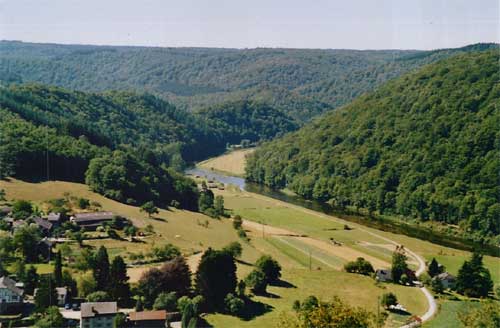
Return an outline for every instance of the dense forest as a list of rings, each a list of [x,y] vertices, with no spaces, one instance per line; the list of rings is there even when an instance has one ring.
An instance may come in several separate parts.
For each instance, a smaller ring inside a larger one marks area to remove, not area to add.
[[[152,95],[124,92],[87,93],[40,85],[28,84],[0,88],[0,177],[15,176],[30,179],[56,179],[87,182],[92,189],[114,199],[129,203],[140,203],[152,199],[159,205],[169,205],[173,200],[188,208],[196,207],[196,188],[191,182],[175,172],[183,169],[186,164],[224,151],[227,143],[240,143],[243,138],[251,142],[267,140],[297,128],[293,121],[284,114],[265,105],[251,102],[227,104],[209,113],[190,113]],[[225,112],[234,106],[239,109]]]
[[[0,43],[0,79],[6,83],[38,82],[83,91],[101,92],[108,90],[128,91],[132,90],[149,92],[175,104],[180,108],[196,110],[226,102],[238,101],[243,99],[267,103],[272,107],[286,113],[299,122],[305,121],[325,111],[348,103],[356,97],[393,78],[423,65],[460,52],[474,51],[497,46],[490,44],[479,44],[457,49],[448,49],[432,51],[407,51],[395,50],[373,51],[297,49],[240,49],[127,47],[39,44],[5,41]]]
[[[497,240],[500,233],[499,177],[500,157],[500,116],[499,105],[500,95],[498,62],[500,58],[498,51],[489,51],[458,55],[427,66],[415,73],[407,74],[357,99],[350,104],[313,121],[298,131],[262,146],[248,159],[246,179],[275,188],[288,188],[305,198],[327,201],[340,208],[354,208],[371,214],[399,216],[427,221],[438,221],[458,225],[478,240]]]

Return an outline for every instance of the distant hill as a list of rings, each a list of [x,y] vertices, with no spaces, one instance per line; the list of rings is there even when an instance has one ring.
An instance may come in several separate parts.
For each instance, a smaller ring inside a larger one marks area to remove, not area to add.
[[[305,198],[331,202],[338,207],[347,207],[385,214],[443,222],[460,225],[463,231],[479,240],[497,240],[500,233],[500,206],[498,200],[500,193],[500,108],[500,72],[498,68],[500,53],[495,50],[458,55],[427,66],[414,73],[407,74],[382,86],[375,91],[362,96],[351,103],[310,123],[298,131],[261,146],[247,161],[247,179],[275,188],[287,187]]]
[[[433,51],[407,51],[393,50],[375,51],[292,49],[242,49],[130,47],[38,44],[9,41],[1,41],[0,46],[0,79],[6,83],[38,82],[82,91],[129,90],[149,92],[168,100],[183,108],[194,110],[229,101],[250,100],[267,101],[269,105],[285,113],[299,122],[305,121],[329,109],[344,105],[363,93],[370,90],[386,81],[425,64],[462,52],[475,51],[496,46],[492,44],[480,44],[457,49],[449,49]]]

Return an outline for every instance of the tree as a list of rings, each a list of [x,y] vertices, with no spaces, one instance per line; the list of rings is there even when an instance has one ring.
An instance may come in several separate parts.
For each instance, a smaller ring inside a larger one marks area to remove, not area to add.
[[[135,310],[136,312],[140,312],[144,310],[143,301],[142,303],[142,298],[140,297],[138,297],[135,305]]]
[[[155,206],[154,202],[150,201],[149,201],[145,203],[140,207],[140,211],[143,212],[147,213],[149,218],[153,218],[152,217],[153,214],[158,214],[159,212],[158,208]]]
[[[237,295],[240,297],[244,297],[246,288],[246,284],[244,280],[240,280],[237,285]]]
[[[67,287],[69,296],[70,298],[77,297],[78,295],[78,291],[77,284],[76,280],[72,277],[70,272],[68,270],[64,270],[62,274],[62,284],[60,285]]]
[[[78,291],[80,297],[86,297],[90,294],[96,291],[97,285],[97,283],[92,273],[91,272],[87,272],[77,277],[77,281]]]
[[[500,306],[498,302],[488,301],[482,303],[479,307],[475,308],[470,308],[463,310],[458,313],[458,317],[464,327],[480,328],[493,327],[491,328],[500,327]]]
[[[214,206],[215,214],[218,216],[224,216],[225,213],[224,208],[224,201],[223,196],[218,195],[218,196],[215,197]]]
[[[93,269],[93,275],[96,282],[96,289],[102,291],[107,290],[108,285],[110,276],[109,275],[109,271],[110,267],[108,254],[107,249],[103,246],[101,246],[95,256],[95,261]]]
[[[278,281],[281,276],[281,267],[278,262],[268,255],[263,255],[256,261],[255,266],[262,271],[265,275],[268,282],[268,283],[272,283]]]
[[[38,255],[38,249],[37,245],[41,239],[37,226],[33,225],[27,226],[22,226],[16,229],[14,233],[13,242],[16,248],[21,251],[27,263],[33,263],[37,261]]]
[[[445,269],[441,266],[439,264],[436,260],[437,259],[433,258],[430,263],[428,267],[428,272],[431,277],[433,277],[443,272],[444,270]]]
[[[364,258],[360,257],[353,261],[349,262],[344,265],[344,269],[346,272],[362,274],[363,275],[369,275],[374,272],[374,271],[373,267],[370,262],[366,261]]]
[[[22,200],[18,200],[13,204],[12,209],[12,214],[13,218],[18,219],[25,219],[31,216],[33,212],[33,206],[30,201]]]
[[[183,328],[191,328],[193,325],[193,321],[194,323],[194,327],[196,327],[197,316],[195,312],[194,307],[192,303],[187,303],[182,313],[181,326]]]
[[[487,297],[489,293],[493,288],[493,284],[489,270],[483,266],[482,257],[478,252],[474,252],[470,260],[465,262],[459,270],[455,287],[456,291],[461,294],[471,297]]]
[[[152,306],[161,292],[175,292],[178,297],[183,296],[189,293],[191,285],[191,273],[188,265],[183,257],[179,256],[172,260],[167,262],[160,268],[153,268],[143,273],[138,283],[138,289],[144,298],[144,303],[148,308]]]
[[[243,221],[240,215],[235,215],[233,219],[233,228],[237,230],[239,230],[242,226]]]
[[[209,248],[202,256],[195,279],[196,291],[203,296],[206,300],[210,300],[209,307],[216,309],[223,310],[224,308],[224,299],[228,293],[234,293],[237,284],[236,271],[236,266],[233,257],[226,252],[214,250]]]
[[[393,281],[399,283],[401,279],[401,276],[407,272],[408,268],[408,266],[406,262],[407,258],[404,254],[399,251],[395,251],[393,254],[392,259],[392,277]]]
[[[107,302],[113,300],[107,292],[103,291],[97,291],[87,295],[87,301],[90,302]]]
[[[268,283],[268,280],[265,274],[259,269],[255,269],[245,278],[245,282],[246,286],[250,287],[252,291],[256,294],[265,294]]]
[[[232,242],[223,248],[222,251],[228,252],[233,258],[237,258],[241,257],[242,253],[242,247],[240,243],[235,241],[236,242]]]
[[[200,194],[198,201],[198,205],[200,212],[204,212],[208,209],[213,208],[214,204],[214,196],[213,192],[209,189],[204,189]]]
[[[57,306],[49,306],[44,312],[40,319],[36,321],[35,326],[37,328],[46,328],[63,327],[64,325],[64,319],[59,310]]]
[[[124,232],[126,236],[130,237],[131,241],[135,235],[136,235],[138,230],[135,226],[131,225],[125,227]]]
[[[361,308],[355,308],[348,305],[335,296],[331,302],[321,302],[317,301],[306,306],[303,305],[299,306],[298,311],[295,315],[291,315],[284,312],[281,316],[277,328],[295,328],[324,327],[347,328],[353,327],[362,328],[374,327],[375,315]]]
[[[389,306],[393,305],[397,305],[398,301],[396,295],[393,293],[384,293],[382,296],[381,300],[381,304],[385,309],[389,308]]]
[[[38,282],[38,276],[37,271],[35,267],[31,265],[27,270],[26,273],[24,281],[23,280],[24,286],[24,292],[29,295],[33,295],[35,288],[37,288]]]
[[[113,260],[110,268],[109,277],[108,292],[112,300],[118,301],[119,307],[127,304],[131,297],[130,286],[128,282],[129,278],[127,275],[127,268],[125,262],[121,256],[116,256]]]
[[[44,312],[48,307],[52,306],[57,305],[57,294],[54,281],[49,277],[43,277],[40,281],[36,294],[34,298],[35,304],[35,310],[38,312]]]
[[[175,292],[171,292],[167,293],[163,292],[158,295],[153,305],[154,310],[165,310],[168,312],[172,312],[176,310],[177,306],[177,297]]]
[[[0,189],[0,200],[1,202],[6,201],[6,193],[4,189]]]
[[[61,287],[62,285],[62,258],[61,253],[59,250],[56,254],[55,258],[54,271],[54,280],[56,284],[57,287]]]

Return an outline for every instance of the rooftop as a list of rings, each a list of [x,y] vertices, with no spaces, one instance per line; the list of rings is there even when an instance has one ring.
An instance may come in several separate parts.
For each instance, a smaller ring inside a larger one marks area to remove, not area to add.
[[[133,312],[129,313],[129,320],[132,321],[140,321],[161,320],[166,320],[167,316],[167,312],[164,310],[159,310],[155,311],[151,311]]]
[[[116,215],[112,212],[94,212],[92,213],[80,213],[76,214],[73,216],[73,220],[78,223],[83,223],[88,221],[105,220],[109,220],[113,219]]]
[[[94,317],[98,315],[109,315],[117,313],[117,302],[90,302],[88,303],[81,303],[81,318],[87,318]]]
[[[5,288],[21,296],[23,295],[23,290],[17,287],[16,286],[16,282],[12,279],[9,278],[5,276],[4,277],[0,277],[0,288]]]
[[[48,230],[52,229],[53,225],[52,223],[51,223],[47,220],[38,217],[36,217],[32,219],[38,226],[44,229]]]

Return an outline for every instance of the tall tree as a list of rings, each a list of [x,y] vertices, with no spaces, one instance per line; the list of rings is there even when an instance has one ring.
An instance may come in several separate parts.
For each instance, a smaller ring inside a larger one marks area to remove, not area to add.
[[[38,282],[39,277],[38,276],[37,271],[35,267],[31,265],[26,272],[26,275],[24,281],[23,280],[24,286],[24,292],[29,295],[33,295],[35,288],[37,288]]]
[[[130,286],[128,282],[129,278],[127,275],[127,270],[125,262],[121,256],[116,256],[113,260],[110,269],[109,277],[110,275],[108,292],[111,298],[112,299],[117,301],[120,306],[126,305],[129,301],[131,297]]]
[[[55,258],[54,271],[54,280],[56,284],[57,287],[61,287],[62,285],[62,258],[61,253],[59,250],[56,254]]]
[[[213,309],[224,310],[224,299],[228,293],[234,293],[237,284],[236,269],[235,261],[231,254],[223,251],[219,251],[209,248],[202,256],[195,279],[196,289],[198,293],[202,295],[205,299],[211,301],[207,305]]]
[[[55,283],[51,277],[46,276],[41,279],[36,294],[34,298],[35,304],[35,308],[37,312],[41,312],[45,311],[48,307],[57,305],[57,295]]]
[[[408,269],[408,266],[406,262],[407,258],[403,253],[399,251],[395,251],[393,254],[392,259],[392,277],[393,281],[399,283],[401,279],[402,275],[406,273]]]
[[[155,206],[154,202],[150,201],[149,201],[145,203],[140,207],[140,211],[143,212],[147,213],[149,218],[153,218],[152,217],[153,214],[158,214],[159,212],[158,208]]]
[[[474,252],[470,260],[465,262],[459,270],[455,287],[457,292],[471,297],[486,297],[493,288],[493,284],[489,270],[483,266],[482,256],[478,253]]]
[[[435,258],[433,258],[430,263],[428,267],[428,272],[431,277],[433,277],[443,272],[439,264]]]
[[[106,291],[109,283],[109,271],[110,267],[108,254],[107,249],[103,246],[101,246],[95,256],[95,262],[93,270],[93,275],[96,282],[96,289],[100,291]]]

